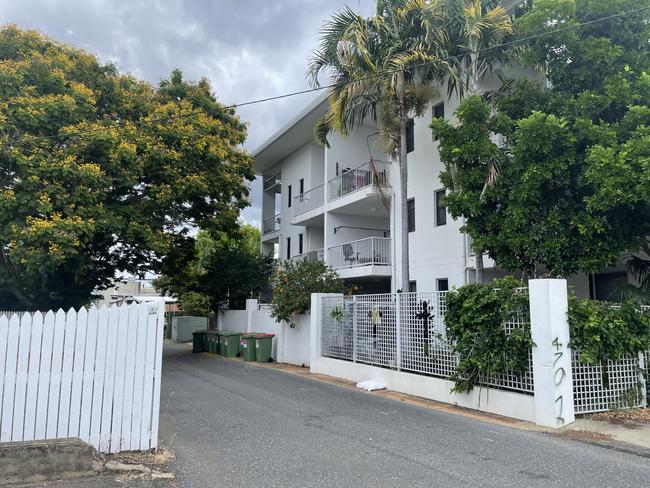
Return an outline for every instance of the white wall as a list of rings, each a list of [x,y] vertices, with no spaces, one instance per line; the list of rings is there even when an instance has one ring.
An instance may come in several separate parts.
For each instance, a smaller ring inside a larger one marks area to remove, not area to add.
[[[309,314],[298,316],[295,321],[296,327],[292,328],[285,324],[276,322],[270,314],[270,308],[265,305],[259,305],[257,300],[247,300],[247,310],[228,310],[219,317],[219,329],[237,332],[255,332],[276,334],[273,339],[272,356],[277,361],[297,365],[309,365],[310,355],[310,337],[311,319]]]

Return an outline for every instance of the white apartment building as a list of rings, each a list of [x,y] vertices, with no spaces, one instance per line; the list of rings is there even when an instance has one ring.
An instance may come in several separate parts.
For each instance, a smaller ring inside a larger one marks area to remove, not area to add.
[[[398,163],[382,151],[374,126],[370,123],[344,138],[332,132],[328,137],[330,148],[324,148],[315,142],[313,133],[316,122],[326,111],[327,101],[325,93],[255,150],[254,171],[263,179],[262,232],[262,250],[267,254],[275,254],[282,259],[324,259],[343,279],[359,284],[361,293],[394,292],[401,286],[401,255],[399,195],[400,189]],[[445,191],[438,177],[443,168],[429,124],[433,116],[452,120],[459,101],[456,96],[443,96],[429,104],[424,116],[414,118],[409,134],[408,177],[410,275],[411,290],[424,291],[444,290],[474,281],[474,257],[468,237],[460,232],[461,220],[453,220],[439,200]],[[621,266],[602,274],[569,278],[577,295],[605,298],[619,280],[626,278]],[[484,262],[486,280],[502,274],[486,254]],[[482,89],[496,89],[500,82],[494,79],[483,84]]]

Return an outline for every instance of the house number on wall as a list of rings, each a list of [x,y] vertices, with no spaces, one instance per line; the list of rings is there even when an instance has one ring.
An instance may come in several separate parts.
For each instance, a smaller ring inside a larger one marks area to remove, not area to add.
[[[557,366],[564,353],[561,349],[562,348],[562,344],[557,337],[553,340],[552,344],[555,348],[553,364],[554,378],[554,384],[556,388],[562,385],[566,377],[566,372],[564,368]],[[565,422],[563,414],[563,396],[560,394],[555,401],[557,408],[556,420],[561,427]]]

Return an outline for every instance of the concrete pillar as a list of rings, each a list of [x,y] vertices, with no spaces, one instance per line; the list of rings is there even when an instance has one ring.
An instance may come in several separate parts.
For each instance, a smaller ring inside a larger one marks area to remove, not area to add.
[[[258,309],[258,299],[247,299],[246,302],[247,322],[247,326],[246,331],[251,332],[255,330],[255,326],[254,322],[255,316]]]
[[[323,312],[322,305],[322,297],[338,297],[343,298],[343,294],[333,293],[311,293],[310,328],[310,370],[313,374],[318,372],[318,360],[321,354],[321,329]]]
[[[535,405],[535,420],[538,425],[554,428],[559,428],[575,421],[572,373],[571,352],[569,348],[568,301],[566,279],[537,279],[529,281],[529,291],[531,330],[532,339],[535,344],[532,350]]]

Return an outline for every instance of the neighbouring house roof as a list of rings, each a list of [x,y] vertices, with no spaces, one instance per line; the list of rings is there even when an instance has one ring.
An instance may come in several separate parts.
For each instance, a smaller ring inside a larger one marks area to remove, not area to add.
[[[318,120],[324,115],[327,109],[327,91],[323,91],[319,96],[302,110],[286,124],[259,146],[253,153],[255,160],[253,168],[256,174],[264,174],[281,160],[312,140],[314,129]]]

